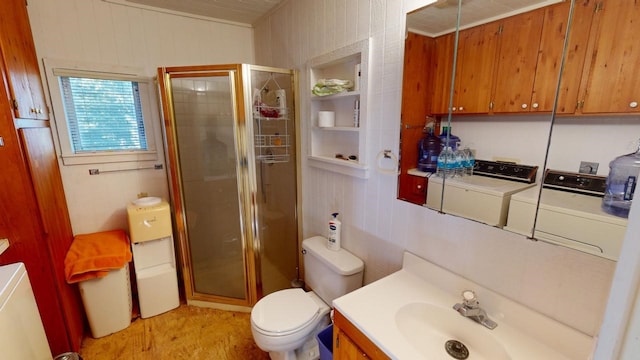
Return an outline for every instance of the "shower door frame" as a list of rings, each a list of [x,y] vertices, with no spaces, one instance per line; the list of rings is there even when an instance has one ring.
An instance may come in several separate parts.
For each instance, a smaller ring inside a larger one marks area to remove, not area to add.
[[[257,191],[255,158],[253,146],[253,126],[247,126],[252,120],[252,102],[250,97],[251,83],[251,70],[265,71],[289,74],[292,76],[292,93],[294,97],[295,119],[294,125],[296,152],[296,197],[297,249],[300,249],[301,233],[301,183],[299,106],[298,95],[298,78],[297,71],[268,67],[244,64],[162,67],[158,68],[159,96],[161,100],[166,155],[169,164],[179,164],[178,149],[171,84],[171,77],[218,76],[226,71],[232,80],[234,119],[234,134],[236,142],[236,167],[238,191],[241,213],[245,215],[240,217],[246,300],[196,292],[194,282],[190,249],[186,221],[186,211],[182,191],[182,180],[179,166],[167,166],[169,181],[174,223],[180,265],[187,303],[191,304],[237,310],[246,310],[257,302],[262,296],[260,261],[261,257],[260,250],[261,246],[258,229],[258,210],[256,204]],[[300,251],[297,251],[299,268],[302,261]]]

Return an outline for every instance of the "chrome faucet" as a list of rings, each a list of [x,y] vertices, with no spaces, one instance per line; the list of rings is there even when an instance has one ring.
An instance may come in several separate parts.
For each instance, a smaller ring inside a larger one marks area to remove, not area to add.
[[[466,290],[462,292],[463,302],[461,303],[456,303],[452,308],[459,312],[462,316],[467,317],[486,327],[490,329],[494,329],[497,325],[497,323],[490,319],[488,317],[485,311],[479,307],[479,303],[474,292],[470,290]]]

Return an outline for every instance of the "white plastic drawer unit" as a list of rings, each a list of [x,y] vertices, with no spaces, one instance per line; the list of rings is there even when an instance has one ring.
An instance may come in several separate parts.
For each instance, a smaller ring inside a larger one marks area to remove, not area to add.
[[[3,359],[31,359],[36,360],[53,359],[48,343],[29,279],[24,264],[19,263],[0,266],[0,335],[0,350]]]
[[[473,175],[461,177],[445,179],[444,194],[443,198],[443,179],[435,176],[430,177],[428,182],[426,206],[439,211],[442,197],[442,212],[467,218],[493,226],[502,227],[506,225],[510,199],[513,194],[536,185],[520,182]]]

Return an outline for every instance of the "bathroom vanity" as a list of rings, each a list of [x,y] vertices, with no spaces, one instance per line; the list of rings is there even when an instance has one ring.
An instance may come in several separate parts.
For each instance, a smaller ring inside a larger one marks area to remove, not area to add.
[[[473,358],[498,360],[503,359],[587,359],[593,347],[593,338],[541,314],[412,254],[405,251],[402,269],[388,276],[337,299],[333,303],[335,309],[334,338],[334,357],[339,360],[368,358],[379,359],[445,359],[450,358],[445,349],[449,343],[462,344]],[[461,294],[466,290],[474,291],[481,305],[490,319],[499,324],[492,330],[460,314],[452,306],[463,301]]]
[[[334,315],[333,346],[333,353],[335,358],[344,360],[347,359],[391,359],[379,348],[362,332],[343,315],[336,309]]]

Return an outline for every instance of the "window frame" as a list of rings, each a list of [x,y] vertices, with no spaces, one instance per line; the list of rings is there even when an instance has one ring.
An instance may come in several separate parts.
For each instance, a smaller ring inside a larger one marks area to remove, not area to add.
[[[158,154],[156,144],[155,124],[158,120],[157,105],[155,94],[155,84],[153,78],[143,76],[140,69],[128,67],[96,64],[87,64],[62,60],[44,59],[44,64],[52,105],[53,116],[52,120],[56,130],[59,142],[62,162],[63,165],[71,165],[158,161]],[[147,150],[114,150],[74,152],[69,126],[66,115],[60,81],[62,76],[115,80],[133,81],[138,82],[139,92],[146,138],[147,142]]]

